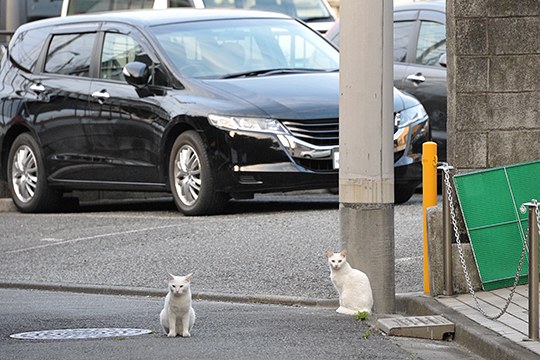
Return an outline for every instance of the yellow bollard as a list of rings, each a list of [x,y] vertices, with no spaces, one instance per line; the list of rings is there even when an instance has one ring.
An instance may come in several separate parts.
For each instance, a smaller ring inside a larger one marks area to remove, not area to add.
[[[435,142],[424,142],[422,148],[422,177],[423,199],[424,249],[424,294],[430,294],[430,280],[428,254],[427,214],[427,208],[433,206],[437,206],[437,165],[438,161],[437,152],[437,146]]]

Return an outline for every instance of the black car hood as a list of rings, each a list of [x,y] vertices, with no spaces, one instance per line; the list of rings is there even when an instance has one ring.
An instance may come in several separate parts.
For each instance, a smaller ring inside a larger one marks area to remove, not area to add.
[[[233,115],[256,116],[265,116],[280,119],[337,118],[339,114],[339,76],[338,72],[327,73],[292,74],[245,78],[229,79],[201,80],[206,92],[206,97],[212,93],[214,100],[215,111],[223,111],[227,114]],[[417,99],[393,87],[393,111],[398,112],[419,104]]]
[[[339,114],[339,76],[338,72],[327,73],[290,74],[245,78],[206,80],[201,80],[207,91],[212,92],[217,100],[221,98],[226,104],[228,111],[240,111],[239,115],[266,116],[281,119],[337,118]],[[232,107],[231,101],[238,105]]]
[[[410,108],[419,104],[419,102],[417,99],[410,95],[401,91],[396,88],[394,88],[394,113],[396,113],[404,110]]]

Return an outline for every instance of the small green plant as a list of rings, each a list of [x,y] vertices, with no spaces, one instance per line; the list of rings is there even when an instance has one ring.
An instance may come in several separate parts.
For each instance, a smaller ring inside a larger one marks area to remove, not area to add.
[[[368,328],[364,333],[362,337],[362,338],[366,340],[371,336],[371,332]]]
[[[359,311],[354,315],[357,320],[362,321],[366,320],[369,315],[369,313],[365,311],[361,312]]]

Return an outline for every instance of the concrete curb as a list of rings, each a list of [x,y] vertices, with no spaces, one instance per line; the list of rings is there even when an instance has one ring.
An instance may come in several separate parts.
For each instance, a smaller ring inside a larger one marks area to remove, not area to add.
[[[455,330],[454,341],[464,347],[482,357],[487,359],[510,360],[538,360],[538,355],[531,351],[504,337],[490,329],[483,326],[473,321],[464,315],[440,303],[433,298],[419,293],[412,293],[410,294],[400,294],[396,295],[396,312],[412,316],[437,315],[442,315],[455,324]]]
[[[138,296],[153,297],[163,297],[167,294],[165,289],[134,287],[106,286],[94,285],[79,285],[52,283],[40,283],[0,282],[0,288],[7,288],[37,290],[67,292],[106,295]],[[263,304],[293,306],[319,307],[324,308],[337,308],[339,305],[338,299],[320,299],[304,297],[297,297],[273,295],[254,294],[250,295],[241,295],[201,292],[193,292],[191,297],[195,300],[238,303],[249,304]]]
[[[17,209],[12,200],[13,199],[7,198],[0,198],[0,213],[3,212],[13,212],[17,211]]]
[[[442,315],[455,324],[455,342],[480,356],[487,359],[510,360],[538,360],[537,354],[503,337],[499,334],[473,321],[452,309],[440,303],[433,298],[420,293],[409,293],[405,294],[396,294],[396,313],[409,316]],[[134,287],[88,285],[79,285],[52,283],[8,282],[0,280],[0,288],[24,289],[110,295],[157,297],[165,297],[165,289]],[[250,295],[237,295],[201,292],[193,294],[193,300],[225,302],[248,304],[260,304],[330,308],[338,308],[338,299],[319,299],[313,298],[254,294]]]

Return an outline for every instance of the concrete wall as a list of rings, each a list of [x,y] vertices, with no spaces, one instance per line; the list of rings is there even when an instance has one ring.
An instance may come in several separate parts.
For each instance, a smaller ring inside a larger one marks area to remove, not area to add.
[[[540,147],[537,142],[540,136],[540,2],[536,0],[448,0],[447,5],[448,96],[448,162],[461,171],[487,168],[540,159]]]
[[[538,0],[447,0],[447,20],[448,140],[448,162],[460,172],[489,168],[540,159],[540,147],[537,142],[540,136],[540,4]],[[442,272],[442,234],[441,209],[433,210],[428,218],[432,295],[438,295],[443,293]],[[453,256],[453,288],[456,293],[467,292],[459,263],[454,243]],[[479,276],[473,260],[469,244],[465,244],[465,256],[475,289],[480,288]],[[460,240],[468,241],[462,219],[460,219]]]

